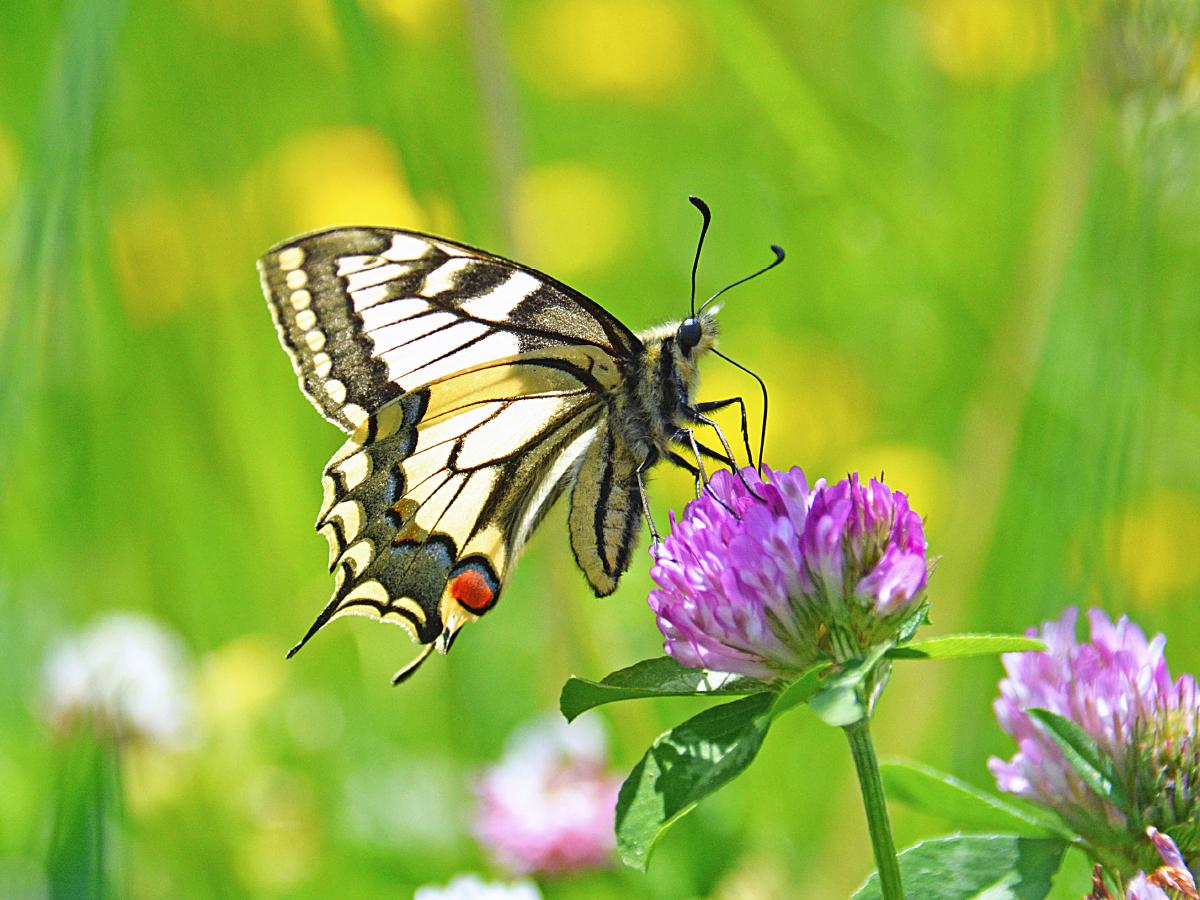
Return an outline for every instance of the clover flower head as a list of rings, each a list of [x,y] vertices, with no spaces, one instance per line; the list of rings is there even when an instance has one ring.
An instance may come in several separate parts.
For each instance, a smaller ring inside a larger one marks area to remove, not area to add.
[[[685,665],[769,679],[801,672],[820,660],[855,658],[893,635],[901,621],[923,601],[929,573],[922,519],[909,509],[907,497],[874,479],[864,485],[855,474],[829,487],[822,478],[810,489],[800,468],[780,472],[764,468],[765,479],[749,466],[738,475],[725,471],[716,472],[702,496],[688,505],[680,521],[672,515],[672,534],[655,549],[652,576],[658,585],[649,598],[670,655]]]
[[[475,788],[478,802],[474,832],[496,863],[515,874],[568,872],[608,866],[615,845],[614,824],[616,803],[621,779],[608,773],[605,737],[597,719],[583,719],[569,725],[557,716],[528,725],[514,734],[500,763],[484,771]]]
[[[179,640],[156,621],[141,615],[115,612],[99,620],[80,634],[60,640],[49,652],[43,666],[43,692],[47,718],[59,731],[69,731],[79,721],[89,721],[98,732],[115,739],[140,738],[172,745],[183,742],[191,716],[191,686],[185,655]]]
[[[1093,835],[1118,832],[1130,826],[1124,813],[1085,784],[1049,732],[1026,711],[1040,707],[1078,724],[1112,764],[1124,794],[1138,804],[1137,819],[1163,829],[1178,825],[1190,836],[1200,831],[1200,734],[1200,700],[1195,679],[1187,674],[1172,682],[1164,652],[1166,638],[1161,634],[1148,641],[1140,628],[1123,616],[1115,623],[1100,609],[1089,611],[1090,641],[1080,644],[1074,635],[1079,610],[1069,607],[1057,621],[1044,623],[1040,635],[1048,650],[1008,654],[1002,658],[1008,677],[1002,680],[994,709],[1001,726],[1016,742],[1019,750],[1009,761],[994,757],[987,763],[1001,789],[1051,808],[1076,829]],[[1140,833],[1130,837],[1152,855]],[[1193,838],[1184,849],[1188,854],[1200,849]]]

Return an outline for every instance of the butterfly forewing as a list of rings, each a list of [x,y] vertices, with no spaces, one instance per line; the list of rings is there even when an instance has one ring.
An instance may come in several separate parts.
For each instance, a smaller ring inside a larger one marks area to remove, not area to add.
[[[368,416],[403,393],[480,363],[572,343],[593,346],[619,358],[637,350],[640,341],[621,323],[583,295],[539,272],[462,245],[410,232],[376,228],[344,228],[312,234],[273,248],[259,262],[264,289],[282,341],[306,395],[325,417],[350,433]]]

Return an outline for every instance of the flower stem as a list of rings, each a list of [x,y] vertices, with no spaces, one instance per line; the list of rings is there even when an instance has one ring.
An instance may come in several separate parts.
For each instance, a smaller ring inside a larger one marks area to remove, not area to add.
[[[905,900],[898,861],[892,836],[880,773],[871,735],[868,718],[864,717],[857,722],[844,727],[850,746],[861,788],[868,826],[881,886],[883,900]]]

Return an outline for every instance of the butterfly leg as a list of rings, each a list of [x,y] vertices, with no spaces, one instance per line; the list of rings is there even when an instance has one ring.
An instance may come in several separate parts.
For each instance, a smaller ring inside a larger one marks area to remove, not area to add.
[[[703,465],[703,456],[707,456],[726,464],[730,464],[730,460],[707,447],[696,440],[691,429],[681,429],[677,432],[676,440],[682,443],[681,436],[685,436],[693,451],[697,464],[697,498],[701,498],[705,492],[735,518],[740,518],[735,510],[734,510],[718,496],[711,486]]]
[[[748,430],[748,421],[747,408],[742,397],[734,397],[729,399],[703,402],[695,404],[694,408],[697,413],[707,413],[725,408],[735,403],[740,407],[741,417],[741,430],[751,467],[755,465],[754,458],[749,439]]]
[[[734,462],[735,458],[730,445],[723,431],[715,421],[710,419],[694,408],[687,408],[686,410],[697,424],[703,424],[713,428],[719,439],[730,463],[732,469],[748,492],[757,499],[762,499],[747,481],[740,467]]]
[[[681,456],[673,451],[668,451],[665,455],[672,463],[686,470],[694,477],[699,478],[699,469]]]
[[[696,490],[698,499],[702,495],[703,489],[707,487],[709,480],[707,473],[704,467],[701,446],[696,440],[692,429],[680,429],[679,435],[684,436],[694,455],[696,462],[697,481],[696,486]]]
[[[649,470],[658,459],[658,452],[653,450],[647,458],[636,471],[636,477],[642,506],[650,531],[654,545],[661,543],[661,538],[658,533],[652,517],[644,480],[644,473]]]

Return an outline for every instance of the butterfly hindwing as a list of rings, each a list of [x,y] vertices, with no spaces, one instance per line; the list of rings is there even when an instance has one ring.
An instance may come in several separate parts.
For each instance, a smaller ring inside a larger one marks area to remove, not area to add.
[[[325,500],[316,525],[329,540],[336,591],[304,641],[335,616],[354,613],[400,622],[421,644],[438,640],[443,649],[460,627],[490,609],[498,599],[512,563],[541,517],[571,480],[600,430],[604,412],[601,392],[612,384],[597,375],[612,368],[608,355],[594,347],[577,346],[485,363],[407,393],[363,422],[325,468]]]
[[[637,478],[638,464],[628,446],[607,424],[583,457],[572,494],[568,521],[572,548],[577,562],[598,596],[606,596],[616,589],[620,576],[628,569],[633,551],[641,534],[642,514]]]
[[[618,359],[638,350],[640,342],[625,326],[585,296],[537,271],[457,243],[411,232],[380,228],[342,228],[307,235],[271,249],[259,262],[263,286],[282,341],[290,356],[304,392],[323,415],[347,432],[353,432],[367,417],[402,394],[479,363],[566,345],[591,345]]]

